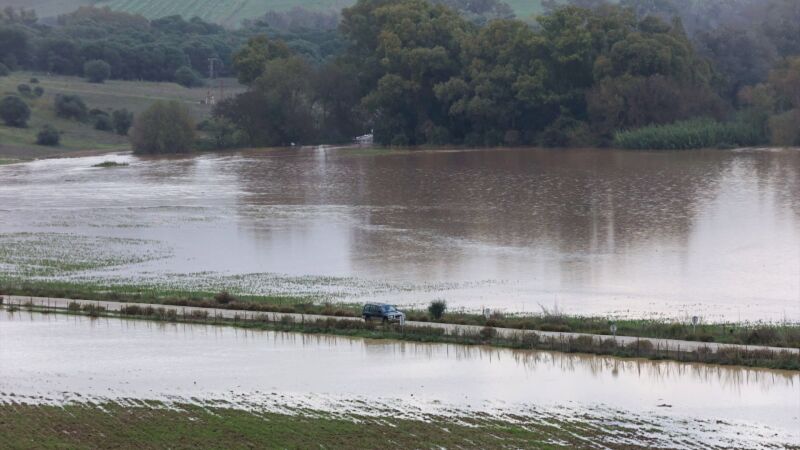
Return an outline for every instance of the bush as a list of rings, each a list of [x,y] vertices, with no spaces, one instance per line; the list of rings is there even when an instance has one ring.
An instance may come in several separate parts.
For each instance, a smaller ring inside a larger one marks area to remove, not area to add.
[[[57,116],[67,119],[72,119],[80,121],[85,121],[88,115],[88,109],[86,105],[80,97],[76,95],[62,95],[60,94],[55,97],[54,104]]]
[[[137,117],[130,132],[130,137],[133,147],[134,153],[143,154],[159,154],[188,152],[193,148],[195,137],[194,125],[186,107],[175,101],[157,101]]]
[[[131,128],[133,121],[133,114],[126,109],[120,109],[112,112],[111,118],[113,127],[115,132],[120,135],[127,135],[130,128]]]
[[[102,131],[113,131],[113,123],[111,117],[106,113],[102,111],[93,111],[91,114],[95,129]]]
[[[48,124],[43,127],[38,133],[36,142],[38,145],[51,146],[55,146],[59,145],[60,141],[60,135],[59,131],[52,126]]]
[[[175,82],[185,87],[189,88],[193,87],[202,86],[203,82],[200,76],[193,70],[187,66],[182,66],[176,70],[174,76]]]
[[[627,131],[620,131],[615,134],[614,139],[615,146],[628,149],[664,149],[669,150],[758,145],[764,141],[763,132],[757,127],[749,124],[737,122],[723,123],[708,119],[693,119],[695,120],[677,122],[667,125],[655,125]]]
[[[40,86],[36,86],[33,90],[34,96],[37,97],[42,97],[44,93],[44,89]]]
[[[38,84],[39,82],[38,78],[34,77],[32,77],[29,79],[29,83],[32,84]]]
[[[102,60],[92,60],[85,63],[83,68],[86,79],[93,83],[102,83],[110,77],[111,72],[111,68],[109,64]]]
[[[222,291],[214,296],[215,301],[220,304],[226,305],[232,302],[236,301],[236,298],[226,291]]]
[[[22,99],[16,96],[5,96],[0,102],[0,117],[6,125],[14,127],[26,127],[31,113],[30,109]]]
[[[21,84],[17,86],[17,89],[18,93],[24,96],[31,96],[32,94],[32,90],[30,86],[26,84]]]
[[[430,303],[428,310],[431,317],[435,320],[440,320],[443,316],[446,311],[447,307],[446,301],[442,300],[435,300]]]
[[[9,69],[5,64],[1,63],[0,64],[0,77],[4,77],[9,75],[10,74],[10,70]]]

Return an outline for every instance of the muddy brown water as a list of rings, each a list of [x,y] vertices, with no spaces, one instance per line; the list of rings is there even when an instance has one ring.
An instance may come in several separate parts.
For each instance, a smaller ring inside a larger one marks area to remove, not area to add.
[[[133,253],[157,255],[145,261],[117,261],[107,267],[66,274],[66,278],[162,283],[178,286],[221,288],[261,293],[320,294],[341,301],[381,300],[407,306],[444,297],[453,307],[538,312],[542,307],[580,314],[662,315],[685,318],[698,315],[705,320],[800,320],[800,151],[788,149],[715,150],[684,152],[634,152],[611,150],[493,150],[400,152],[328,148],[209,154],[188,158],[142,159],[124,155],[48,160],[0,167],[0,234],[15,240],[20,232],[47,235],[56,243],[31,250],[37,255],[59,245],[69,248],[75,237],[144,239]],[[127,167],[101,169],[90,166],[107,159],[130,163]]]

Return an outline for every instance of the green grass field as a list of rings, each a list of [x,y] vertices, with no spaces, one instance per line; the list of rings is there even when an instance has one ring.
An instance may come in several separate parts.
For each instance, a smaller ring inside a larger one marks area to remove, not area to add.
[[[25,98],[32,110],[32,115],[27,128],[12,128],[0,123],[0,159],[29,159],[79,151],[103,151],[129,148],[127,138],[108,132],[94,130],[92,124],[58,118],[53,109],[54,98],[58,94],[80,95],[89,109],[95,108],[105,110],[125,108],[137,114],[157,100],[174,100],[185,103],[195,120],[202,120],[210,116],[211,108],[200,103],[206,96],[208,88],[197,88],[189,89],[173,83],[142,82],[110,80],[102,84],[94,84],[77,77],[54,76],[21,72],[16,72],[7,77],[0,77],[0,96],[16,93],[18,84],[29,83],[30,78],[36,77],[46,93],[40,98]],[[47,147],[35,145],[36,135],[44,124],[51,124],[62,132],[61,146]],[[228,94],[235,94],[243,89],[235,80],[225,80]]]
[[[114,10],[143,15],[150,19],[174,15],[181,15],[187,18],[196,16],[208,21],[231,27],[237,26],[244,20],[258,17],[271,10],[284,11],[298,6],[311,10],[320,11],[339,10],[355,3],[355,0],[174,0],[170,1],[158,0],[8,0],[4,3],[17,7],[34,8],[40,17],[51,17],[71,12],[81,6],[94,4],[96,6],[108,6]],[[542,11],[541,0],[505,0],[515,12],[518,18],[525,19]]]

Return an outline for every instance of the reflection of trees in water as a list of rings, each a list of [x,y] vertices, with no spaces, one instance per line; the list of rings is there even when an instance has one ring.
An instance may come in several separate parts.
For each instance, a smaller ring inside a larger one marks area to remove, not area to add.
[[[395,152],[378,156],[352,154],[350,150],[284,150],[249,156],[228,168],[236,174],[241,191],[237,211],[256,239],[305,239],[342,243],[330,252],[342,252],[358,273],[406,276],[413,270],[423,279],[447,279],[464,275],[465,255],[494,257],[498,273],[515,273],[534,256],[542,264],[540,277],[560,276],[552,268],[570,266],[560,271],[571,286],[586,286],[601,271],[617,267],[598,265],[610,257],[642,251],[658,253],[661,257],[687,259],[690,238],[701,216],[715,200],[725,210],[743,205],[726,205],[725,199],[748,202],[743,207],[758,214],[774,214],[787,208],[800,215],[800,152],[734,151],[641,152],[608,150],[518,150]],[[760,196],[728,197],[742,180],[757,182]],[[771,199],[776,206],[768,211],[761,208],[760,199]],[[635,264],[636,257],[622,262]],[[670,249],[659,254],[657,248]]]
[[[606,356],[567,353],[533,350],[513,350],[489,347],[363,339],[329,335],[286,332],[277,332],[208,325],[100,318],[96,319],[19,312],[9,319],[32,321],[75,321],[77,326],[137,328],[153,329],[167,334],[174,333],[201,338],[210,336],[228,341],[226,345],[236,346],[236,341],[268,341],[271,345],[302,348],[310,348],[321,351],[347,348],[363,351],[367,357],[396,356],[402,360],[406,358],[439,361],[453,360],[475,362],[489,365],[513,361],[516,366],[530,372],[553,367],[564,373],[584,373],[594,377],[610,374],[614,376],[631,374],[651,382],[668,382],[683,378],[706,384],[716,384],[733,391],[739,391],[742,387],[756,385],[765,391],[777,385],[791,386],[800,385],[800,376],[797,372],[751,368],[637,359],[623,359]]]

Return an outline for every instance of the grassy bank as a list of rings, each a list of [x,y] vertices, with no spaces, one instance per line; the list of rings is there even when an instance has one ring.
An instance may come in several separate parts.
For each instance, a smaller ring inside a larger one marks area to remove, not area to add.
[[[42,281],[28,281],[16,278],[0,278],[0,294],[145,303],[268,312],[312,314],[349,317],[360,317],[361,305],[348,304],[316,303],[313,298],[285,296],[233,295],[214,292],[188,291],[129,285],[104,285],[89,283]],[[691,323],[666,320],[638,319],[618,319],[613,322],[617,327],[617,335],[624,336],[672,339],[706,342],[800,348],[800,323],[702,323],[694,327]],[[437,322],[444,323],[530,330],[586,333],[600,335],[611,335],[609,317],[573,316],[558,314],[523,315],[495,314],[487,318],[482,315],[459,312],[448,312]],[[406,310],[408,321],[434,322],[425,310]]]
[[[407,324],[380,324],[374,321],[307,318],[287,315],[243,312],[230,317],[209,314],[208,310],[196,309],[188,312],[169,307],[131,305],[122,307],[119,311],[111,311],[93,303],[71,302],[66,309],[24,303],[20,305],[4,305],[9,312],[15,313],[21,308],[27,311],[81,315],[92,317],[115,317],[129,319],[230,326],[246,329],[333,335],[374,339],[386,339],[419,342],[467,345],[484,345],[514,349],[555,351],[569,353],[580,353],[651,359],[658,360],[663,359],[711,364],[733,365],[790,370],[800,370],[800,356],[788,353],[742,348],[726,348],[715,351],[705,347],[694,350],[658,347],[648,340],[638,340],[626,344],[616,339],[587,336],[574,337],[567,335],[543,336],[533,333],[502,334],[492,327],[447,330],[429,325]]]
[[[207,93],[207,88],[186,88],[174,83],[109,80],[102,84],[90,83],[79,77],[59,76],[25,72],[14,72],[6,77],[0,77],[0,97],[17,93],[17,86],[23,83],[44,88],[44,96],[37,98],[24,98],[31,110],[31,117],[27,128],[8,127],[0,122],[0,159],[5,157],[26,159],[44,157],[86,150],[121,150],[130,147],[127,138],[110,132],[95,130],[92,123],[63,119],[56,116],[53,105],[56,95],[79,95],[90,109],[110,110],[124,108],[137,114],[157,100],[175,100],[187,106],[193,118],[198,121],[208,118],[211,112],[210,106],[201,104]],[[61,132],[61,145],[53,147],[35,145],[37,134],[46,123],[52,125]],[[226,81],[226,91],[232,95],[244,89],[232,79]],[[39,82],[31,84],[31,78],[36,78]]]
[[[683,121],[665,125],[654,125],[632,130],[628,130],[617,132],[614,137],[614,145],[619,148],[630,149],[640,149],[675,150],[709,148],[726,148],[758,145],[764,142],[765,138],[763,131],[752,125],[738,122],[721,123],[710,119],[695,119],[697,120]]]

